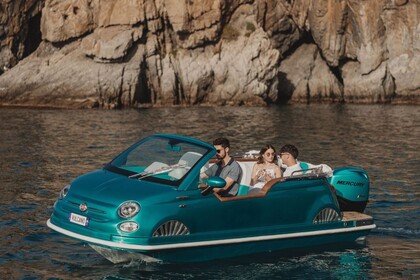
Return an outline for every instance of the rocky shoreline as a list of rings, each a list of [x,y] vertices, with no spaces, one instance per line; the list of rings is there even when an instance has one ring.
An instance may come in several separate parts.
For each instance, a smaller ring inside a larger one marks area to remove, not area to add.
[[[377,1],[335,0],[276,0],[184,1],[118,0],[114,1],[96,0],[47,0],[43,1],[3,0],[0,4],[0,105],[63,108],[127,108],[173,106],[265,106],[270,104],[305,103],[420,104],[420,10],[419,0],[381,0]]]

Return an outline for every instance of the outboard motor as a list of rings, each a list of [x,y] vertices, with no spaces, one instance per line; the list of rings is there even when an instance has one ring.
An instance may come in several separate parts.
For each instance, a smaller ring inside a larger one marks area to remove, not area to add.
[[[366,171],[362,169],[353,167],[344,167],[333,170],[333,174],[329,179],[330,184],[335,188],[337,197],[341,211],[352,211],[363,212],[365,209],[368,201],[369,195],[369,189],[370,187],[369,178]]]

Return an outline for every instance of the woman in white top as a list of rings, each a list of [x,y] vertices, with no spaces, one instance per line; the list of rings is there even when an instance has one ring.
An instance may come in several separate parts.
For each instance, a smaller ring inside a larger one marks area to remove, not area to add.
[[[260,150],[258,159],[257,163],[253,167],[250,185],[254,188],[261,188],[269,181],[275,178],[279,178],[282,176],[282,172],[277,162],[277,157],[275,149],[272,145],[268,144]]]

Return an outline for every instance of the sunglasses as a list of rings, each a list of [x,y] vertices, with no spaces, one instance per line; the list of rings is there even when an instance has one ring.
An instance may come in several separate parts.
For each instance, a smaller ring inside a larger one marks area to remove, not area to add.
[[[225,149],[216,149],[217,153],[219,153]]]

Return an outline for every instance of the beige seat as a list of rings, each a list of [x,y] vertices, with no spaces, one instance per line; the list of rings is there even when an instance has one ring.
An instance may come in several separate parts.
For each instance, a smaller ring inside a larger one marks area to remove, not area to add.
[[[155,170],[159,169],[163,167],[167,167],[168,165],[164,163],[160,162],[154,162],[148,166],[145,170],[147,172],[151,172]]]
[[[250,185],[253,167],[256,162],[257,161],[237,161],[239,164],[242,170],[242,177],[240,182],[240,186],[241,185],[251,186]]]
[[[202,156],[202,154],[195,152],[193,152],[189,151],[182,155],[178,163],[178,164],[182,166],[174,168],[175,169],[168,173],[168,175],[174,178],[179,179],[183,177],[188,171]]]

